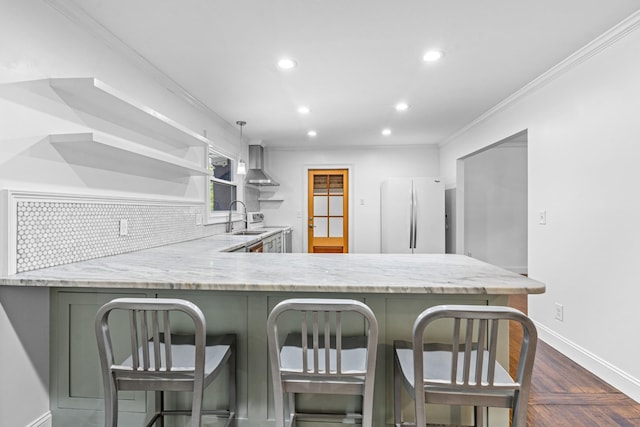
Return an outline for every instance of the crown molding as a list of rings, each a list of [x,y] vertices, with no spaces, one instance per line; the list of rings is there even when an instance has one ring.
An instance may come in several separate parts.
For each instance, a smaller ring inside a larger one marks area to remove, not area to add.
[[[42,0],[47,4],[84,30],[91,34],[110,48],[118,53],[128,60],[135,66],[142,71],[152,76],[155,81],[168,90],[195,107],[206,115],[230,128],[234,127],[221,117],[203,102],[202,102],[128,44],[121,39],[89,14],[76,3],[68,0]]]
[[[351,145],[348,146],[342,145],[264,145],[270,151],[316,151],[320,150],[325,151],[344,151],[379,150],[417,149],[438,149],[438,145],[434,143],[435,144],[400,144],[396,145],[388,144],[373,144]]]
[[[575,67],[590,59],[633,32],[640,27],[640,10],[628,17],[550,69],[490,109],[438,144],[439,148],[445,146],[472,128],[491,117],[532,92],[550,83]]]

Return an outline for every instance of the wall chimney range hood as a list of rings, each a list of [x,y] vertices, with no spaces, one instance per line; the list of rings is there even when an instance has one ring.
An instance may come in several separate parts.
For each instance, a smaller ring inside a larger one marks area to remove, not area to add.
[[[277,186],[280,184],[264,172],[264,148],[260,145],[249,145],[248,148],[249,152],[248,169],[246,179],[246,183],[260,186]]]

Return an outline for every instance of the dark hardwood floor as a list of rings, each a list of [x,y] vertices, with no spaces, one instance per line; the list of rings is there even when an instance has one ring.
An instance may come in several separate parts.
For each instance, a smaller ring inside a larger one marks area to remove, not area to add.
[[[539,341],[533,373],[527,421],[527,427],[553,427],[566,426],[577,427],[640,426],[640,405],[561,354],[544,342]],[[510,305],[527,313],[527,300],[526,296],[510,298]],[[517,342],[519,337],[515,335],[511,337],[512,342]]]

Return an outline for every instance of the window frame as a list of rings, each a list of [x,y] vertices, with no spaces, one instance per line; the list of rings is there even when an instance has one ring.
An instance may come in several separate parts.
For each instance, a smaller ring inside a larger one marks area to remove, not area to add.
[[[210,146],[207,153],[207,166],[211,168],[211,156],[218,156],[226,158],[230,163],[230,174],[232,178],[231,180],[227,180],[215,177],[212,170],[211,170],[212,174],[207,176],[205,188],[206,192],[205,197],[206,220],[207,225],[223,223],[228,220],[228,209],[214,211],[211,210],[211,188],[214,183],[218,183],[228,185],[235,188],[235,193],[236,199],[241,199],[240,188],[241,187],[236,169],[237,161],[234,157],[228,155]],[[236,207],[236,211],[232,212],[235,214],[237,210],[237,205]]]

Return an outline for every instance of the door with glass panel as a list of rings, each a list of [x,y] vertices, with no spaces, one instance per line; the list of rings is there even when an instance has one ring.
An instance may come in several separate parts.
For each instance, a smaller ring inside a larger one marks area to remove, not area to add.
[[[310,169],[308,175],[308,253],[348,253],[348,169],[326,170]]]

